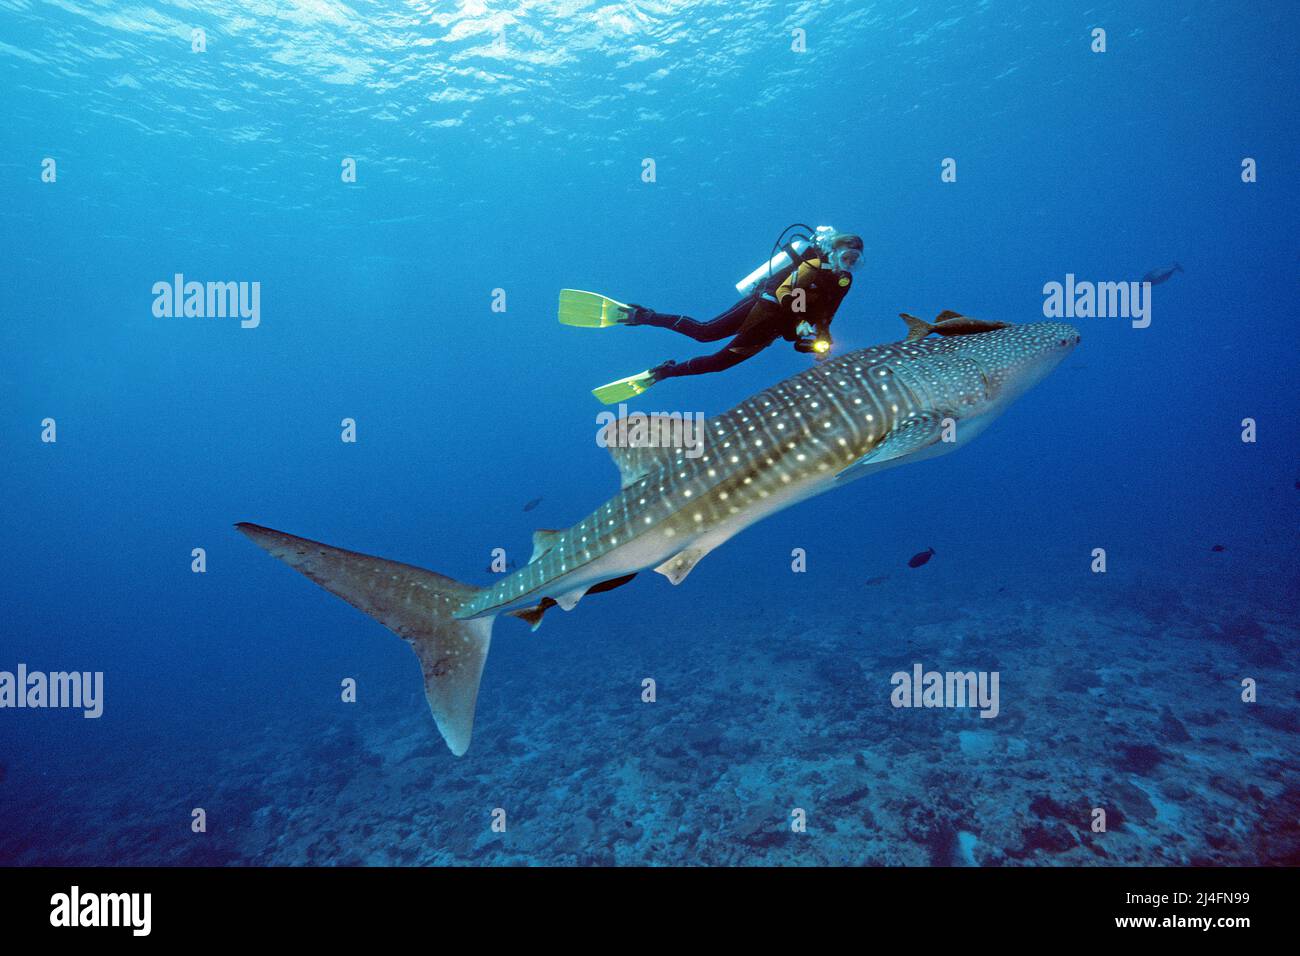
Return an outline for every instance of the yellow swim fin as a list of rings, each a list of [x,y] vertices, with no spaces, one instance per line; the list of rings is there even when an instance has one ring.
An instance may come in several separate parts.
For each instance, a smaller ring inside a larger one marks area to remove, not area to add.
[[[600,328],[626,323],[633,311],[631,306],[599,294],[575,289],[562,289],[559,296],[558,317],[560,324],[581,327]]]
[[[614,404],[631,399],[643,393],[654,384],[655,380],[652,370],[646,370],[636,374],[601,386],[593,390],[593,395],[604,404]]]

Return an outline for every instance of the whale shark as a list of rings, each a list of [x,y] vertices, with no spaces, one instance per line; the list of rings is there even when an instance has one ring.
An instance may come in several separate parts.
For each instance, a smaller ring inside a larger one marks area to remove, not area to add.
[[[977,437],[1008,405],[1051,372],[1080,341],[1077,331],[1066,323],[1038,322],[962,336],[899,342],[852,351],[780,381],[705,423],[702,455],[653,441],[627,442],[626,418],[610,422],[602,436],[621,474],[621,490],[572,527],[537,531],[529,563],[481,588],[418,567],[346,550],[247,522],[235,526],[263,549],[390,629],[411,646],[421,664],[430,713],[451,752],[460,757],[469,748],[479,687],[497,616],[507,614],[537,627],[551,607],[572,610],[584,596],[620,587],[649,567],[679,586],[700,560],[739,532],[774,513],[878,471],[950,452]]]

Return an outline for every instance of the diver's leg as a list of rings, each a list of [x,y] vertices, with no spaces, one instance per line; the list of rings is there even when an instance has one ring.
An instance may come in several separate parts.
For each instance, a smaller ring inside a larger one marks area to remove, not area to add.
[[[673,330],[701,342],[719,341],[734,335],[739,331],[754,304],[753,297],[747,297],[714,319],[702,322],[688,316],[662,313],[638,306],[627,324],[632,325],[648,325]]]
[[[711,355],[699,356],[682,363],[666,362],[652,370],[657,381],[670,377],[713,373],[730,368],[750,358],[769,346],[777,337],[776,332],[759,328],[747,330],[738,335],[723,349]]]

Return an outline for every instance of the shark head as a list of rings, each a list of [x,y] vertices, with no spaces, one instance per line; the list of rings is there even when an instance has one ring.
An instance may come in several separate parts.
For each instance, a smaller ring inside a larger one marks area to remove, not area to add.
[[[983,372],[988,398],[1002,407],[1019,397],[1048,375],[1077,345],[1081,338],[1077,330],[1068,324],[1052,322],[1042,322],[1014,326],[961,339],[961,354],[977,363]]]

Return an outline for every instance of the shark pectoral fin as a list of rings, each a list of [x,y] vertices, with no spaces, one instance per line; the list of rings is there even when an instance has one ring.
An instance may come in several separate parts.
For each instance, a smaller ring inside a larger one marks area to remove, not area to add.
[[[691,547],[673,556],[654,569],[658,573],[662,574],[674,585],[680,584],[697,564],[712,549]]]
[[[490,644],[494,615],[468,619],[458,619],[453,615],[478,592],[476,588],[420,568],[330,546],[249,523],[239,523],[236,528],[264,550],[387,627],[411,645],[421,664],[428,704],[438,728],[452,753],[458,756],[465,754],[470,742],[479,683]]]
[[[557,601],[547,597],[536,605],[528,608],[523,608],[506,612],[510,616],[523,620],[530,625],[530,629],[534,632],[539,629],[543,616],[547,610],[557,605]]]
[[[537,529],[533,535],[533,551],[528,563],[535,561],[543,554],[555,545],[559,537],[563,533],[562,529]]]
[[[941,437],[944,414],[935,412],[911,417],[890,431],[866,453],[836,475],[836,480],[845,480],[857,477],[865,468],[912,454],[938,442]]]

